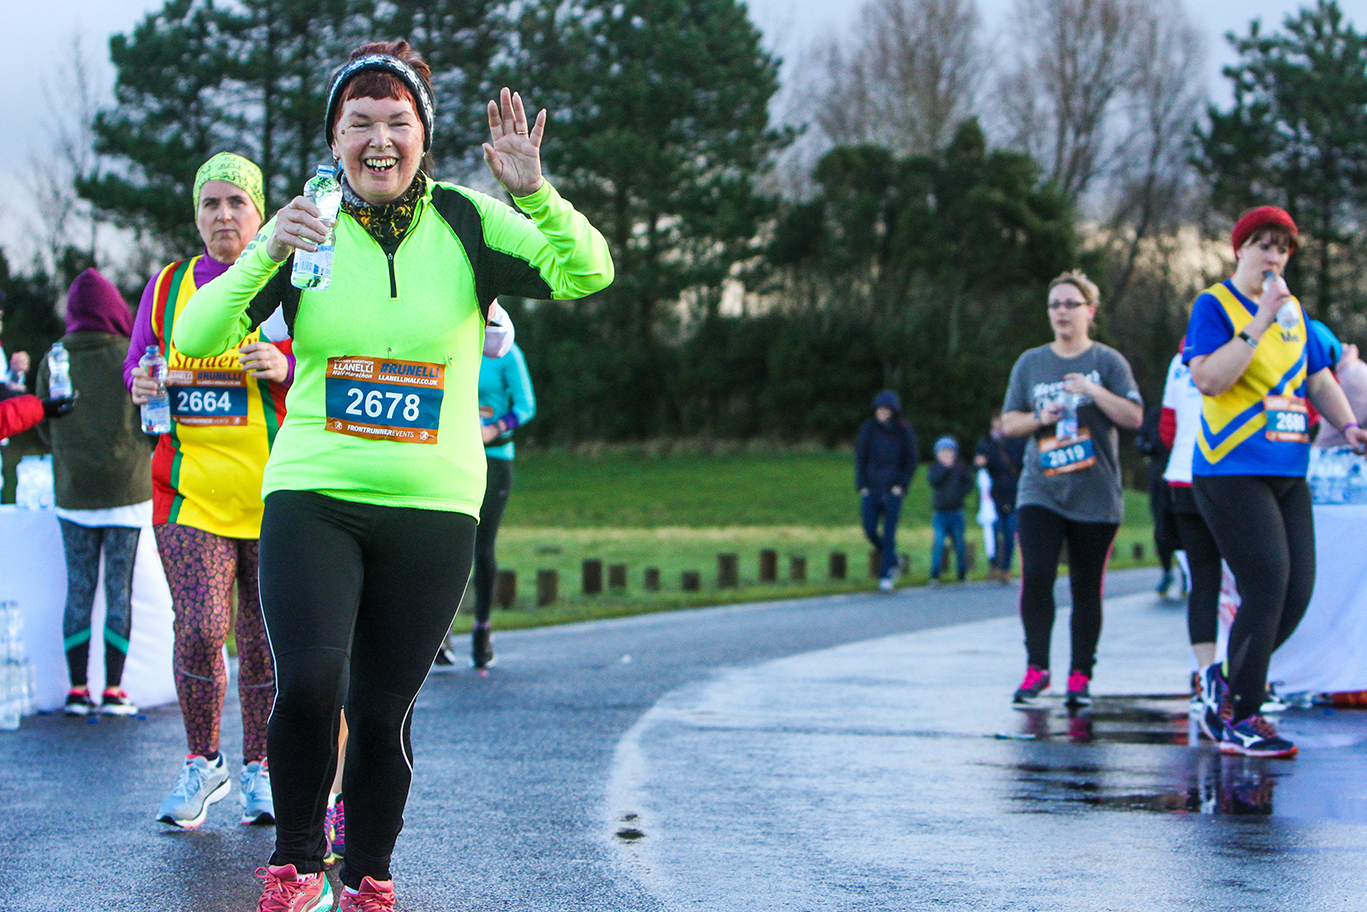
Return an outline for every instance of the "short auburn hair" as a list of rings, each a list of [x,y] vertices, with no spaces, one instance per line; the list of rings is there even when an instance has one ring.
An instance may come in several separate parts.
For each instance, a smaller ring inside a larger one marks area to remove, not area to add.
[[[403,79],[391,72],[366,69],[358,73],[346,82],[337,98],[331,120],[327,125],[327,136],[333,136],[345,102],[354,98],[395,99],[409,101],[422,118],[419,102]],[[380,54],[391,56],[409,65],[430,87],[431,81],[430,68],[420,54],[410,46],[406,40],[401,39],[394,41],[376,41],[363,44],[354,49],[348,57],[348,62],[367,55]]]

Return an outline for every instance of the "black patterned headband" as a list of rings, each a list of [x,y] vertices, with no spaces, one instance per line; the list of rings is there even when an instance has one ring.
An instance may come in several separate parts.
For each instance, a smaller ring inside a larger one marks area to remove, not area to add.
[[[424,128],[424,152],[430,151],[435,110],[431,87],[410,65],[396,57],[386,54],[367,54],[346,63],[336,71],[329,85],[327,97],[326,126],[328,144],[332,144],[334,136],[333,125],[342,88],[353,77],[362,71],[375,70],[387,72],[399,77],[407,86],[415,99],[417,111]]]

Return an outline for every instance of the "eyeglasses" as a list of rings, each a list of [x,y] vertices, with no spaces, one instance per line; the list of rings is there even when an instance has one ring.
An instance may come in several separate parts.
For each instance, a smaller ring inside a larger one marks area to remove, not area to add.
[[[1087,301],[1071,299],[1050,301],[1048,304],[1048,310],[1055,310],[1066,309],[1071,310],[1086,305]]]

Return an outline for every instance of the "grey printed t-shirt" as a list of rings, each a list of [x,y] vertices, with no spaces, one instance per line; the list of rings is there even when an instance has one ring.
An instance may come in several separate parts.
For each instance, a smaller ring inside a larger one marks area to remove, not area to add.
[[[1115,425],[1090,397],[1083,396],[1078,411],[1078,424],[1090,432],[1096,463],[1082,470],[1046,476],[1040,461],[1040,441],[1055,437],[1055,426],[1044,426],[1027,443],[1017,499],[1017,506],[1035,505],[1045,507],[1068,519],[1081,522],[1122,522],[1123,502],[1118,451],[1118,432]],[[1057,356],[1048,344],[1025,351],[1013,366],[1002,410],[1031,412],[1048,407],[1063,391],[1065,374],[1081,373],[1111,392],[1143,405],[1130,365],[1118,351],[1095,341],[1088,350],[1070,359]]]

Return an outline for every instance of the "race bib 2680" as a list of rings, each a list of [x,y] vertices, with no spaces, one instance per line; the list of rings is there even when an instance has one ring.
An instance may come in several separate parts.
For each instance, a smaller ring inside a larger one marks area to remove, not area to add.
[[[436,363],[390,360],[362,357],[329,358],[326,374],[326,430],[367,439],[426,444],[437,444],[444,385],[444,366]]]

